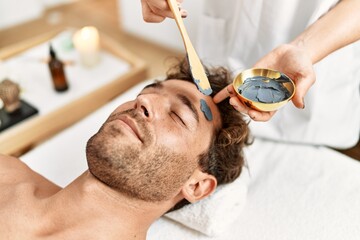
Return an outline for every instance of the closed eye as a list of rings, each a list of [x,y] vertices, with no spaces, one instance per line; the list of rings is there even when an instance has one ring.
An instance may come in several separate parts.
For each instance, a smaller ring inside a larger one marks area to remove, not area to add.
[[[185,122],[183,120],[176,112],[172,111],[171,114],[173,116],[175,116],[175,119],[173,118],[175,121],[179,122],[184,126],[186,126]]]

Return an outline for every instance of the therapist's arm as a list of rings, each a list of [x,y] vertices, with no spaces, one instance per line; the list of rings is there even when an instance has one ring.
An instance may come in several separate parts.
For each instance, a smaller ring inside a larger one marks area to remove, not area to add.
[[[331,53],[339,49],[360,39],[360,0],[342,0],[331,10],[313,24],[294,40],[291,44],[304,49],[314,64],[316,63]]]
[[[168,5],[166,0],[141,0],[142,8],[142,12],[144,21],[147,22],[157,23],[161,22],[166,18],[173,18],[173,15]],[[186,17],[188,12],[184,9],[180,9],[180,13],[182,17]],[[184,1],[182,0],[177,0],[178,4],[182,3]]]
[[[290,43],[279,46],[266,55],[256,63],[254,67],[259,67],[276,69],[285,73],[295,81],[297,88],[296,93],[292,100],[296,107],[301,108],[305,108],[304,98],[307,92],[315,81],[315,74],[312,65],[318,62],[331,53],[343,47],[360,39],[360,0],[342,0],[332,9],[304,31]],[[275,112],[260,112],[249,108],[241,104],[241,103],[234,93],[230,94],[230,103],[238,110],[247,114],[253,119],[257,121],[267,121],[273,116]],[[215,103],[225,100],[229,95],[228,91],[233,92],[232,87],[228,85],[228,89],[224,89],[217,94],[214,98]]]

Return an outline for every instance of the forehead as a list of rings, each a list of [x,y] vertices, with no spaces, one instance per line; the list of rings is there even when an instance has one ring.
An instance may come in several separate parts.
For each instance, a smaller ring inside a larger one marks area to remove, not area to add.
[[[201,120],[205,120],[206,124],[209,124],[217,128],[220,127],[221,120],[220,119],[220,114],[217,105],[213,102],[212,97],[204,95],[199,91],[194,83],[182,80],[172,79],[171,80],[161,81],[155,83],[150,85],[149,88],[154,88],[163,94],[171,95],[175,95],[180,94],[186,96],[192,103],[195,107],[199,114]],[[204,108],[204,104],[208,106],[212,116],[212,120],[208,120],[205,114]]]

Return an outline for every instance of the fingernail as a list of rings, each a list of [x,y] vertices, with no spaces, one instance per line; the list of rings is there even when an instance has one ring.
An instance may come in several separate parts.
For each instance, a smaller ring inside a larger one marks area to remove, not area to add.
[[[305,109],[305,102],[304,98],[302,99],[303,103],[303,109]]]
[[[182,9],[181,12],[181,16],[182,18],[186,18],[188,16],[188,12],[184,9]]]
[[[236,109],[238,109],[238,106],[237,106],[232,98],[231,97],[229,101],[230,105],[231,105]]]

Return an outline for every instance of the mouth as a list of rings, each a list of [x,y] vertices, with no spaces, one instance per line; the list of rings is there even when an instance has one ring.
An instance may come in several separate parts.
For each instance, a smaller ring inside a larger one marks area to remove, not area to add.
[[[142,142],[143,142],[142,136],[140,134],[136,124],[132,119],[126,116],[120,116],[115,120],[119,120],[125,127],[125,128]]]

